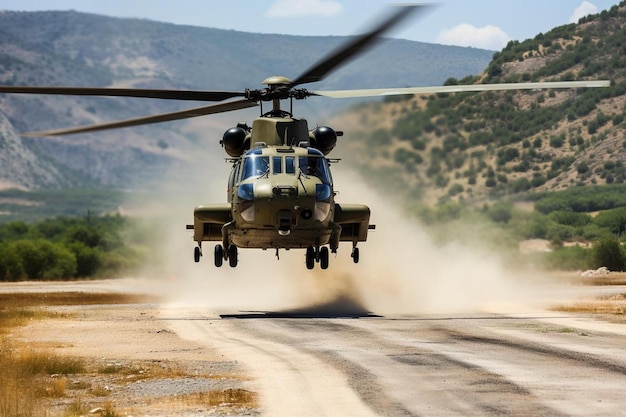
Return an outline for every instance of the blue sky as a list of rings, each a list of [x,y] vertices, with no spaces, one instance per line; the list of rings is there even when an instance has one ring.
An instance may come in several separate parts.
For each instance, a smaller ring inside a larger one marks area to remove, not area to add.
[[[368,27],[368,22],[373,22],[389,2],[381,0],[180,0],[173,1],[149,0],[0,0],[0,10],[73,10],[119,17],[132,17],[179,24],[239,30],[249,32],[303,35],[349,35],[359,33]],[[443,2],[432,2],[434,6],[420,18],[415,19],[389,36],[425,42],[475,47],[496,50],[501,49],[510,39],[521,40],[534,37],[538,32],[545,32],[554,27],[574,21],[587,14],[599,12],[617,4],[618,0],[450,0]]]

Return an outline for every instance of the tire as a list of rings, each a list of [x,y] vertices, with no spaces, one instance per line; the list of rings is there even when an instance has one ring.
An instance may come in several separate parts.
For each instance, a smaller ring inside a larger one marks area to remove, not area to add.
[[[232,268],[236,267],[238,263],[238,250],[237,246],[231,244],[228,249],[228,256],[229,266]]]
[[[320,254],[319,252],[320,260],[320,268],[324,270],[328,268],[329,264],[329,251],[328,247],[324,246],[324,247],[320,248]]]
[[[352,255],[351,255],[355,264],[359,262],[360,257],[359,252],[359,248],[355,247],[353,250]]]
[[[221,267],[223,263],[224,257],[224,252],[223,248],[221,244],[219,244],[215,246],[214,253],[214,262],[216,267]]]
[[[194,249],[194,260],[197,264],[200,260],[201,256],[202,256],[200,247],[196,246]]]
[[[314,267],[315,263],[315,251],[313,247],[308,247],[306,250],[306,268],[311,271]]]

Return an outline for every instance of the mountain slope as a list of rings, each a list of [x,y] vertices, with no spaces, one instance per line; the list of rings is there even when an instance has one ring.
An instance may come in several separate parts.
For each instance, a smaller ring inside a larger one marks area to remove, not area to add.
[[[306,37],[257,34],[175,25],[135,19],[120,19],[75,12],[5,12],[0,13],[0,83],[19,85],[132,86],[148,88],[175,88],[217,90],[241,90],[247,87],[255,88],[269,75],[282,74],[295,77],[347,38],[341,37]],[[128,186],[147,182],[164,173],[171,165],[188,159],[199,146],[207,147],[221,158],[218,142],[224,129],[237,121],[257,115],[256,111],[240,113],[204,122],[181,122],[95,134],[51,139],[12,139],[36,154],[48,156],[53,166],[41,165],[41,169],[51,172],[49,180],[39,181],[34,176],[14,175],[8,170],[1,170],[4,180],[27,188],[71,185],[88,182]],[[493,52],[469,48],[450,47],[398,40],[388,40],[338,71],[326,80],[314,85],[316,89],[335,89],[440,84],[449,76],[458,77],[483,71]],[[0,114],[4,114],[16,131],[30,131],[101,122],[181,109],[190,105],[154,100],[7,95],[0,98]],[[13,152],[12,158],[27,167],[29,158],[22,158],[20,152]],[[321,108],[338,108],[322,104],[310,111],[318,115]],[[66,173],[56,177],[55,171]],[[0,141],[9,140],[2,134]]]
[[[466,83],[518,82],[554,80],[610,79],[612,87],[603,89],[547,90],[471,93],[389,99],[383,104],[371,105],[348,114],[344,128],[356,139],[343,141],[344,151],[357,154],[360,168],[378,178],[385,178],[385,187],[395,186],[399,193],[432,202],[453,198],[481,202],[495,196],[509,196],[533,190],[557,190],[576,185],[623,183],[626,179],[625,155],[626,57],[626,2],[607,11],[583,19],[580,23],[562,26],[523,42],[511,41],[504,50],[496,54],[484,74],[459,80],[449,79],[447,84]]]

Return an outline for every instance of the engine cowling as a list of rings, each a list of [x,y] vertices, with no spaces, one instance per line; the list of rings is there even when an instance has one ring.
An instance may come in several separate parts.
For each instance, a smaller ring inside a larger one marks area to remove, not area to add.
[[[227,130],[224,134],[221,143],[228,155],[232,157],[240,157],[244,153],[246,149],[249,144],[249,140],[248,132],[244,128],[240,127],[234,127]]]
[[[329,127],[325,126],[321,126],[314,129],[311,133],[310,138],[311,146],[321,151],[324,155],[328,155],[334,148],[336,144],[338,135],[336,131]]]

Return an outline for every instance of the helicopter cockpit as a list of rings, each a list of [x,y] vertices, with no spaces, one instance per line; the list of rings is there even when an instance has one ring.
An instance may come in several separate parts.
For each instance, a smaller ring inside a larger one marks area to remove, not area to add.
[[[331,185],[332,181],[327,161],[323,153],[316,149],[308,147],[306,155],[263,155],[262,148],[250,150],[244,157],[241,172],[241,181],[248,179],[248,178],[283,174],[313,176],[319,178],[323,184]]]

